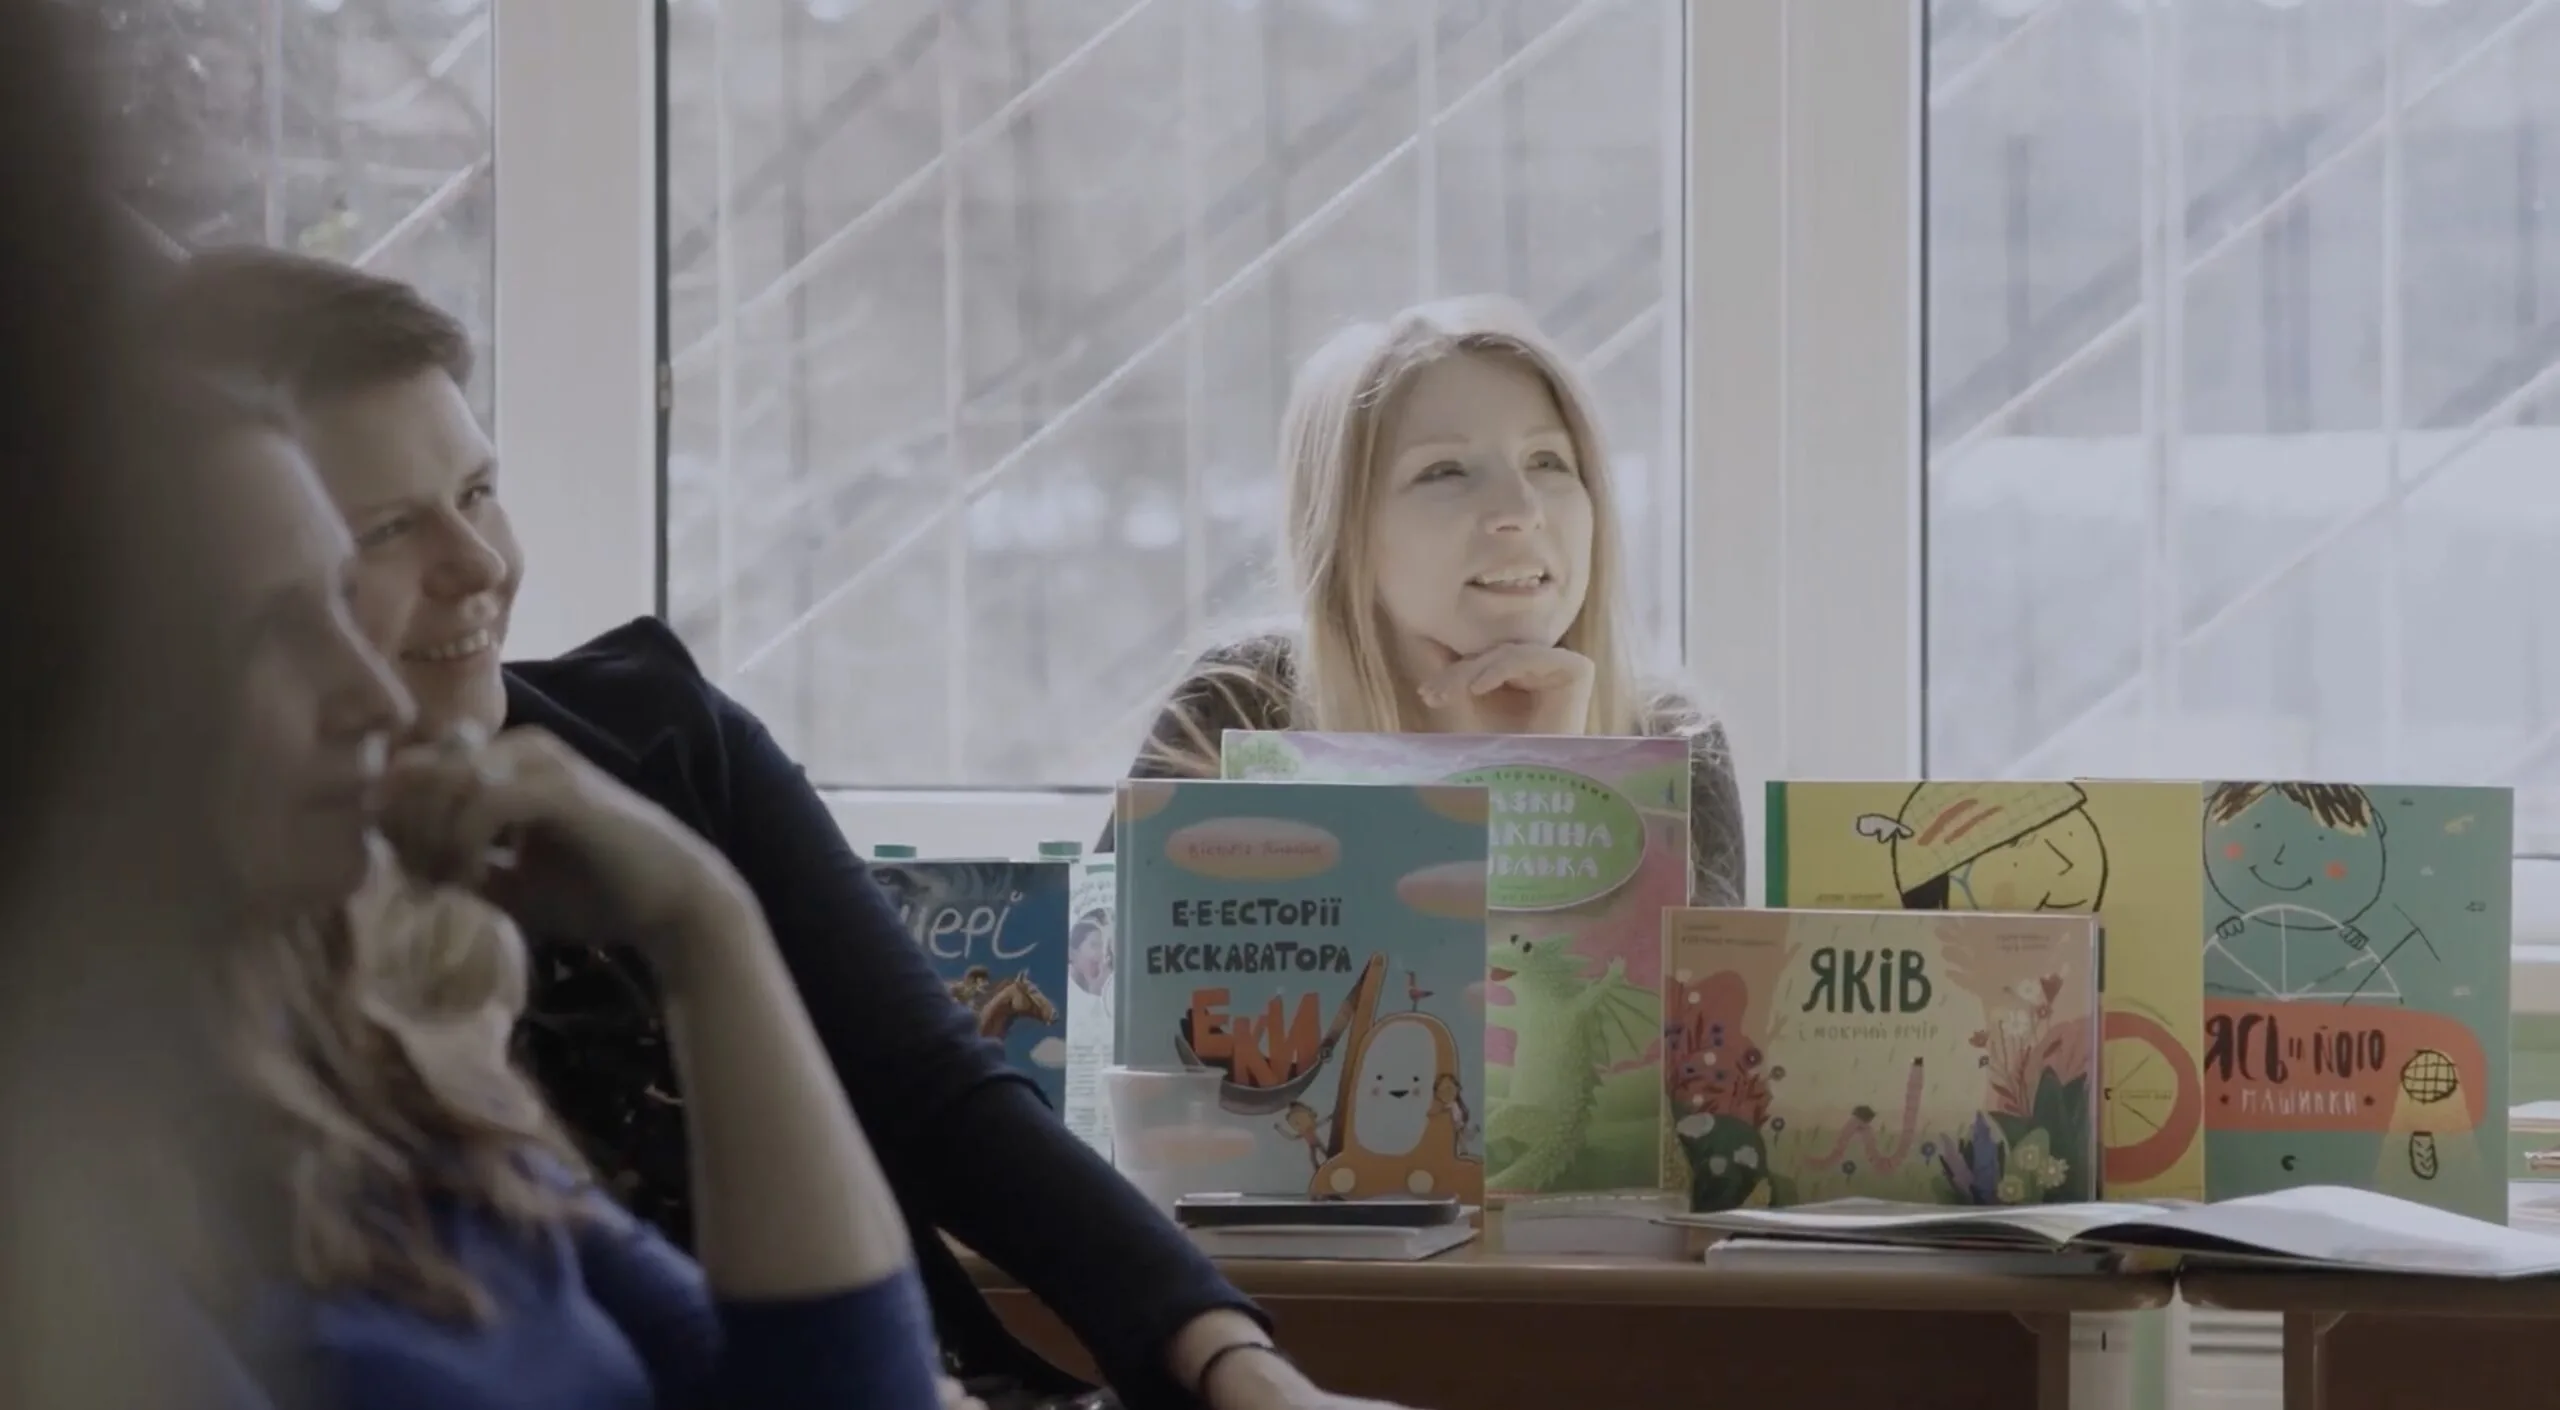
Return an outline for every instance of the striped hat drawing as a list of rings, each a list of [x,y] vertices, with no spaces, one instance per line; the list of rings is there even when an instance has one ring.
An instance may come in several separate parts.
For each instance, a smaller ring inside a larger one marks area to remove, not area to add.
[[[1997,848],[2008,845],[2085,806],[2087,794],[2073,783],[1927,782],[1917,786],[1893,819],[1871,814],[1857,819],[1858,834],[1892,845],[1896,888],[1906,896]]]

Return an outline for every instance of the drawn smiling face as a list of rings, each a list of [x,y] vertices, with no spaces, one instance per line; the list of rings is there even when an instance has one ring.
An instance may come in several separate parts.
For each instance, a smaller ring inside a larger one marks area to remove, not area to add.
[[[2378,900],[2384,881],[2384,839],[2379,824],[2359,826],[2321,817],[2279,788],[2270,788],[2232,816],[2208,813],[2204,853],[2208,877],[2217,895],[2244,916],[2281,911],[2290,929],[2324,929],[2354,921]]]
[[[1420,1145],[1429,1113],[1435,1081],[1441,1072],[1441,1055],[1431,1026],[1408,1015],[1394,1015],[1378,1023],[1362,1052],[1352,1136],[1363,1149],[1382,1155],[1405,1155]]]
[[[1973,909],[1992,911],[2088,912],[2101,905],[2107,870],[2105,851],[2094,823],[2085,811],[2073,810],[2020,837],[1988,851],[1959,868],[1952,880]]]

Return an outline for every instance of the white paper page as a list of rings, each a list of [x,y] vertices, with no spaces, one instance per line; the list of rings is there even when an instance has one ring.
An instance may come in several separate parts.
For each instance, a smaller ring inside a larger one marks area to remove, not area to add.
[[[2493,1224],[2365,1190],[2334,1186],[2309,1186],[2185,1209],[2171,1214],[2125,1221],[2126,1243],[2145,1244],[2144,1227],[2204,1235],[2292,1260],[2381,1271],[2504,1278],[2560,1273],[2560,1237]],[[2112,1240],[2115,1230],[2097,1230],[2094,1237]]]
[[[2102,1202],[1999,1208],[1900,1204],[1860,1199],[1774,1210],[1756,1209],[1666,1216],[1667,1222],[1741,1233],[1776,1234],[1799,1237],[1833,1235],[1875,1238],[1995,1230],[2042,1239],[2058,1246],[2069,1242],[2087,1230],[2113,1224],[2134,1224],[2153,1220],[2173,1212],[2171,1205]]]

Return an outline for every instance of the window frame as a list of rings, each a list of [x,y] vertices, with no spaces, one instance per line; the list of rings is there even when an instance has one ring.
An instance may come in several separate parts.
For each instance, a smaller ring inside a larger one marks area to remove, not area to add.
[[[1770,777],[1913,775],[1920,768],[1919,95],[1921,24],[1917,6],[1722,0],[1688,9],[1680,163],[1688,241],[1681,269],[1688,390],[1682,622],[1687,671],[1727,721],[1748,798]],[[511,643],[518,655],[552,654],[663,604],[662,1],[555,0],[497,6],[497,436],[513,515],[531,565]],[[1029,853],[1038,840],[1092,839],[1109,809],[1104,790],[829,790],[829,802],[854,843],[907,842],[929,851]]]
[[[507,505],[530,566],[514,610],[508,649],[519,658],[557,654],[662,605],[661,394],[660,6],[623,0],[541,0],[541,4],[493,2],[495,238],[494,430]]]

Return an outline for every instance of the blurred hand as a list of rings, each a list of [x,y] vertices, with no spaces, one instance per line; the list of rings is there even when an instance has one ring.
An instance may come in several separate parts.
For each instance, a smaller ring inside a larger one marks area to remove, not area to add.
[[[426,881],[473,890],[506,909],[531,936],[639,946],[656,957],[702,919],[753,899],[717,850],[653,804],[626,789],[543,730],[519,729],[482,741],[466,730],[436,744],[408,747],[393,758],[384,783],[380,828],[410,872]]]

